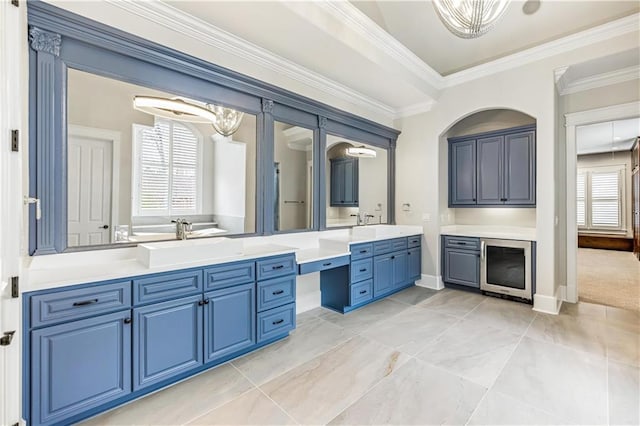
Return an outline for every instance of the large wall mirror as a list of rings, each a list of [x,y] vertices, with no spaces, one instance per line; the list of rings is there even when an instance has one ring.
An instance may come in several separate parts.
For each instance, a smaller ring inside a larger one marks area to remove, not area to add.
[[[398,131],[172,49],[73,14],[45,2],[30,2],[27,9],[29,25],[29,147],[29,196],[35,201],[29,207],[29,254],[51,254],[181,238],[176,222],[185,223],[186,238],[259,235],[320,230],[333,227],[357,225],[358,221],[370,223],[393,223],[395,141]]]
[[[351,226],[361,224],[381,224],[388,223],[388,161],[387,150],[370,145],[329,134],[327,135],[325,172],[326,182],[326,227]]]
[[[289,231],[309,229],[313,228],[313,209],[314,161],[313,157],[314,147],[314,130],[308,128],[275,121],[274,126],[273,207],[273,231]]]
[[[195,114],[176,102],[200,108],[212,107],[195,100],[68,68],[67,83],[67,241],[68,247],[163,240],[176,238],[176,220],[187,221],[188,237],[201,237],[253,233],[256,225],[256,115],[243,114],[238,127],[231,135],[225,136],[216,131],[207,117]]]

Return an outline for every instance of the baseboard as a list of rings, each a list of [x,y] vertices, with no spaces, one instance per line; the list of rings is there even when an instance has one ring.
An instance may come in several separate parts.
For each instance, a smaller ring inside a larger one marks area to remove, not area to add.
[[[441,276],[436,276],[432,275],[422,274],[420,280],[416,281],[415,285],[435,290],[440,290],[444,289],[444,285]]]
[[[561,289],[560,286],[554,296],[549,296],[537,294],[534,295],[534,303],[533,310],[538,312],[555,315],[559,313],[563,300],[559,296]]]
[[[558,298],[563,302],[567,301],[567,286],[565,285],[560,285],[558,289]]]

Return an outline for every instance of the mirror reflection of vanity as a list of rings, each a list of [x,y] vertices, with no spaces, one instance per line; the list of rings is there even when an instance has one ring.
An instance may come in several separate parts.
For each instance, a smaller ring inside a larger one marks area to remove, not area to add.
[[[29,255],[36,255],[134,245],[141,242],[223,236],[257,236],[355,226],[358,222],[356,215],[370,223],[394,223],[394,185],[395,145],[399,131],[138,37],[123,33],[82,17],[67,14],[45,2],[34,2],[29,8],[30,131],[29,198],[35,202],[29,206]]]
[[[155,108],[136,109],[133,102],[135,96],[149,96],[161,99],[180,99],[197,106],[198,101],[76,70],[68,69],[67,133],[68,154],[68,247],[173,239],[176,235],[176,225],[171,222],[182,218],[190,224],[189,237],[202,237],[251,233],[255,231],[256,116],[244,113],[239,128],[231,135],[226,137],[218,133],[207,120],[193,115]]]

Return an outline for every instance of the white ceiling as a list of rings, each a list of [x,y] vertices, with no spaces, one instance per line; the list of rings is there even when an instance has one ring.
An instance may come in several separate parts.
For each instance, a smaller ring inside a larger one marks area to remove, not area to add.
[[[430,1],[368,1],[350,0],[354,5],[443,76],[518,52],[637,12],[640,10],[640,1],[576,1],[542,0],[539,9],[533,15],[526,15],[523,11],[524,0],[512,0],[502,20],[486,34],[477,39],[467,40],[459,38],[449,32],[440,21]]]
[[[636,31],[640,22],[639,1],[542,0],[541,9],[531,17],[522,13],[522,1],[515,0],[500,24],[478,40],[461,40],[450,34],[436,16],[429,0],[357,2],[324,0],[304,1],[168,0],[130,1],[109,0],[95,3],[64,0],[45,0],[90,17],[117,16],[116,9],[132,18],[114,24],[132,32],[153,31],[155,39],[171,46],[174,39],[181,48],[192,39],[195,49],[209,49],[212,57],[223,57],[223,64],[246,73],[267,81],[291,81],[321,92],[332,99],[340,99],[377,121],[389,123],[395,118],[428,111],[437,100],[443,89],[493,73],[520,66],[542,58]],[[575,35],[548,44],[544,43],[570,33]],[[477,67],[472,65],[496,58],[503,58]],[[442,76],[465,67],[465,71]],[[591,33],[578,32],[591,28]]]
[[[623,120],[613,121],[581,126],[577,127],[576,132],[577,154],[580,155],[630,150],[636,138],[640,136],[640,118],[634,118]]]

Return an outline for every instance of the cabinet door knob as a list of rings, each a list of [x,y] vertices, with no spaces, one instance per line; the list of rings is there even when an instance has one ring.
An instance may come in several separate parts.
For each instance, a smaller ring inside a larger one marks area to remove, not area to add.
[[[130,317],[126,317],[128,318],[125,318],[123,322],[126,324],[128,324],[132,323],[132,319]]]
[[[109,225],[105,225],[107,224],[104,225],[99,227],[101,229],[108,229],[109,227]]]

